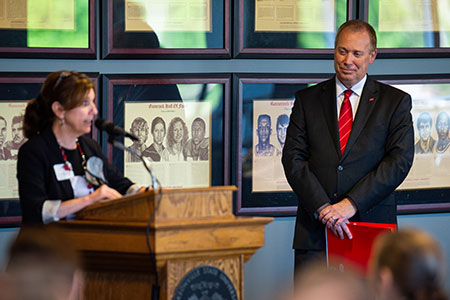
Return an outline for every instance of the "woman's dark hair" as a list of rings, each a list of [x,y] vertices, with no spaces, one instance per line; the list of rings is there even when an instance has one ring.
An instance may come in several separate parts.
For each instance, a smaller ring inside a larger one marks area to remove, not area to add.
[[[73,109],[81,104],[89,90],[94,89],[94,84],[85,74],[72,71],[64,71],[51,72],[44,81],[40,94],[36,98],[29,101],[25,111],[23,129],[25,137],[29,138],[39,134],[45,128],[53,123],[55,116],[52,110],[52,106],[53,102],[57,101],[62,105],[65,110]]]
[[[438,243],[428,233],[418,230],[408,229],[404,229],[394,233],[383,234],[376,242],[374,246],[374,256],[372,262],[372,271],[374,275],[379,274],[382,267],[391,270],[395,286],[404,297],[409,300],[443,300],[448,299],[443,285],[444,277],[444,256]]]

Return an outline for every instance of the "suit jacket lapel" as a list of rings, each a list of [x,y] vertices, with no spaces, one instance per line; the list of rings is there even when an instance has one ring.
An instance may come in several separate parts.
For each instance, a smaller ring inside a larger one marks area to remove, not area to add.
[[[327,123],[335,148],[339,156],[341,155],[340,150],[339,137],[339,133],[337,123],[337,116],[336,93],[336,88],[335,77],[334,77],[328,81],[327,84],[322,87],[322,93],[319,99],[324,99],[321,101],[324,113],[325,119]]]
[[[365,125],[377,101],[378,91],[375,81],[368,77],[362,92],[357,112],[355,117],[350,135],[344,152],[342,158],[343,159],[347,156],[352,146],[356,141]]]

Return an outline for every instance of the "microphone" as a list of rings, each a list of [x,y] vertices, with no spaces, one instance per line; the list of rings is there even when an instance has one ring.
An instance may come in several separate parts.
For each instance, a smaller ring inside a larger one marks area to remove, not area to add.
[[[106,131],[109,135],[113,137],[124,136],[129,138],[134,141],[138,141],[139,139],[135,136],[130,133],[129,133],[122,128],[113,124],[113,123],[106,120],[102,118],[97,118],[95,121],[95,125],[98,129]]]

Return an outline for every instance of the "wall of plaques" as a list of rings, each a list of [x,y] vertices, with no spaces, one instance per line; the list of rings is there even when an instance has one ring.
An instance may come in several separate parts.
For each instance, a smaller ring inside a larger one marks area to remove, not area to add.
[[[121,58],[201,58],[246,58],[283,57],[304,58],[331,55],[337,28],[348,19],[361,18],[372,24],[377,32],[381,54],[404,56],[450,55],[450,4],[445,0],[428,1],[422,0],[407,1],[399,0],[208,0],[102,0],[101,4],[94,0],[37,0],[33,1],[2,1],[0,12],[0,57],[11,57],[74,58],[94,58],[98,50],[95,42],[96,34],[100,33],[102,59]],[[96,16],[101,16],[101,33],[97,25]]]
[[[269,60],[275,65],[279,59],[288,61],[332,60],[335,35],[338,27],[347,20],[358,18],[368,21],[377,31],[379,53],[377,58],[396,59],[412,58],[421,59],[450,58],[450,4],[445,0],[427,1],[373,0],[68,0],[0,1],[0,59],[18,59],[21,64],[42,59],[56,62],[49,70],[72,69],[83,72],[83,67],[91,63],[104,66],[112,63],[116,66],[113,70],[91,74],[98,86],[99,115],[130,131],[137,120],[143,119],[147,129],[145,146],[150,148],[155,142],[173,148],[172,129],[182,127],[182,142],[186,149],[194,142],[201,144],[201,151],[173,151],[170,157],[155,157],[154,169],[163,185],[169,187],[198,187],[233,184],[239,188],[235,198],[236,214],[267,215],[294,215],[297,199],[286,184],[279,159],[283,143],[283,132],[289,119],[294,92],[332,76],[328,70],[311,74],[300,69],[294,73],[246,71],[214,67],[251,60],[257,64]],[[449,165],[450,151],[433,151],[429,155],[417,156],[416,165],[434,165],[432,169],[417,168],[412,178],[397,191],[400,213],[450,211],[450,179],[443,172]],[[380,73],[378,78],[407,90],[413,95],[415,123],[423,112],[432,117],[430,136],[437,141],[445,136],[436,124],[449,119],[450,73],[446,71],[439,75],[424,74],[389,76]],[[18,107],[35,96],[47,73],[21,67],[21,73],[3,71],[0,77],[0,105],[6,116],[6,123],[23,108]],[[0,224],[17,224],[20,220],[13,162],[0,162],[0,173],[10,179],[0,187]],[[97,139],[112,162],[131,179],[146,181],[145,170],[131,158],[109,145],[106,137],[94,131],[93,137]],[[271,119],[271,142],[275,150],[269,158],[258,155],[257,119],[262,115]],[[189,65],[192,60],[207,62],[206,72],[185,72],[181,66],[177,72],[167,72],[161,64],[165,63]],[[129,66],[142,63],[151,65],[152,60],[160,65],[157,73],[152,69],[136,72],[129,68],[124,72],[120,65]],[[164,125],[164,137],[156,137],[155,128]],[[194,135],[194,131],[201,126],[200,137]],[[419,129],[415,128],[418,143],[420,139]],[[135,147],[130,141],[124,141],[126,146]],[[438,181],[430,180],[440,173]]]

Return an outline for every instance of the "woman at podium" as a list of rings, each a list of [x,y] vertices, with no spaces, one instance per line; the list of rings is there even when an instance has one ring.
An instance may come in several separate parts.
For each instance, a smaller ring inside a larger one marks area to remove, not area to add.
[[[95,101],[95,91],[93,82],[84,74],[76,72],[59,71],[50,74],[46,79],[39,95],[28,103],[25,112],[23,129],[28,141],[20,148],[18,157],[17,172],[22,219],[23,223],[49,223],[67,217],[88,206],[99,202],[118,198],[125,194],[133,194],[146,188],[136,185],[126,178],[113,166],[109,164],[100,147],[96,142],[87,136],[91,131],[92,124],[98,113]]]

